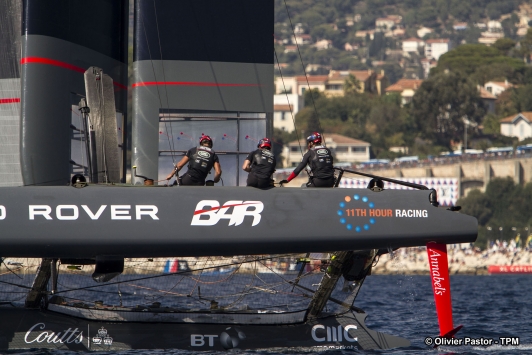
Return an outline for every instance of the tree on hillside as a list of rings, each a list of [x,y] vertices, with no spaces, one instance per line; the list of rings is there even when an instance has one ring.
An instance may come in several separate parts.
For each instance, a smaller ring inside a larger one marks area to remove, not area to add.
[[[514,14],[516,13],[512,13],[511,17],[509,18],[504,19],[501,23],[505,37],[512,38],[516,38],[516,35],[517,29],[515,25],[519,22],[518,16]]]
[[[314,131],[322,131],[320,121],[321,117],[318,108],[323,106],[323,102],[328,101],[324,94],[317,89],[311,89],[304,92],[304,108],[297,113],[296,118],[296,129],[301,131],[302,130],[305,134]]]
[[[429,139],[440,145],[450,148],[451,140],[461,141],[464,133],[464,118],[474,123],[480,123],[485,113],[485,109],[475,84],[461,72],[449,72],[438,73],[425,80],[414,95],[411,106],[411,114],[418,130],[423,138]]]
[[[338,58],[338,59],[332,62],[332,70],[360,70],[360,66],[362,69],[366,69],[366,64],[361,63],[359,59],[355,58],[353,55],[348,52],[343,52]],[[324,75],[329,73],[328,70]]]
[[[454,38],[452,38],[456,41],[453,43],[461,43],[463,38],[466,43],[470,44],[474,44],[478,43],[478,40],[481,36],[482,30],[477,27],[472,23],[470,23],[465,31],[463,31],[463,36],[460,40],[460,37]]]
[[[483,122],[483,133],[486,134],[499,134],[500,132],[500,117],[494,114],[488,114],[485,118]]]
[[[305,91],[303,95],[304,103],[304,107],[309,107],[314,108],[316,101],[321,100],[319,99],[325,98],[324,94],[317,89],[310,89]]]
[[[417,21],[427,27],[434,28],[438,27],[439,25],[438,18],[438,14],[436,9],[432,7],[424,7],[420,9],[418,9],[417,17]]]
[[[479,235],[476,244],[483,247],[486,246],[487,238],[507,240],[514,237],[518,231],[530,226],[532,219],[529,212],[532,207],[532,183],[528,183],[524,186],[519,185],[514,182],[512,178],[508,177],[506,178],[495,178],[490,181],[486,187],[485,194],[478,190],[474,190],[469,193],[467,197],[460,198],[456,203],[462,207],[463,213],[476,217],[479,223]],[[512,227],[516,227],[516,232],[512,232]],[[488,231],[487,227],[491,227],[491,232]],[[502,226],[502,230],[498,229]]]
[[[476,190],[471,191],[467,196],[459,200],[457,204],[462,207],[462,213],[473,216],[477,218],[479,225],[484,226],[488,223],[493,214],[491,203],[490,199],[483,193],[479,190],[475,189]]]
[[[477,84],[482,85],[489,81],[498,81],[503,82],[506,80],[520,82],[518,78],[520,77],[519,72],[521,71],[517,71],[513,68],[505,63],[495,63],[493,64],[479,67],[472,75],[471,73],[470,79]]]
[[[380,58],[384,52],[385,46],[385,40],[383,32],[378,32],[374,34],[374,39],[370,41],[368,51],[369,56],[372,57],[378,57]]]
[[[512,91],[513,95],[513,100],[515,107],[516,111],[519,112],[532,111],[532,84],[529,84],[516,88]]]
[[[520,53],[523,58],[528,58],[532,52],[532,27],[529,27],[525,36],[520,42]]]
[[[446,70],[455,71],[462,71],[467,75],[475,75],[477,80],[490,80],[498,77],[501,72],[510,73],[513,77],[513,73],[522,70],[525,66],[522,60],[515,58],[508,57],[501,53],[499,49],[493,47],[489,47],[481,44],[464,44],[444,54],[439,58],[438,65],[435,69],[435,72],[442,72]],[[480,85],[484,82],[478,82]]]
[[[334,8],[340,13],[348,13],[352,12],[353,8],[353,6],[359,1],[357,0],[332,0],[331,3]]]
[[[390,98],[383,98],[375,102],[376,104],[372,106],[368,119],[365,125],[365,131],[366,135],[370,136],[373,150],[377,157],[381,157],[383,153],[388,151],[391,146],[406,146],[404,127],[406,113],[400,106],[400,97],[390,97],[391,99],[398,98],[399,100],[395,101],[391,100],[386,100]]]
[[[402,78],[404,73],[404,69],[397,63],[387,63],[383,65],[376,68],[377,72],[380,70],[384,70],[384,73],[389,82],[390,85],[395,84],[398,80]]]
[[[513,89],[509,89],[499,94],[495,103],[495,112],[498,118],[503,118],[513,114],[518,114],[514,100],[514,96]]]
[[[360,82],[356,77],[351,74],[349,74],[348,78],[345,80],[343,88],[344,94],[350,95],[351,94],[356,94],[360,89]]]
[[[497,201],[491,204],[491,209],[493,213],[493,217],[499,220],[508,219],[507,213],[511,210],[515,210],[515,207],[512,207],[515,199],[518,198],[521,186],[516,186],[512,178],[507,177],[505,178],[500,178],[494,179],[487,185],[485,195],[491,201]]]
[[[301,137],[299,137],[295,131],[290,133],[284,131],[277,128],[274,128],[272,140],[273,144],[272,149],[275,156],[277,164],[277,168],[283,168],[283,161],[282,150],[284,145],[286,145],[292,141],[293,141],[299,138],[301,142]]]
[[[333,97],[329,98],[322,96],[314,100],[315,107],[312,102],[308,105],[310,95],[306,95],[305,107],[296,114],[296,121],[297,129],[307,132],[314,130],[319,130],[319,126],[326,132],[343,134],[355,138],[366,140],[368,138],[365,134],[365,125],[373,104],[373,98],[367,94],[354,93],[339,97]]]
[[[492,46],[492,47],[498,49],[500,53],[507,56],[510,52],[515,47],[516,43],[516,42],[509,38],[499,38]]]
[[[331,40],[334,38],[336,31],[333,29],[331,25],[327,24],[321,24],[321,25],[313,27],[310,32],[310,34],[315,42],[322,39],[327,39]]]
[[[469,1],[457,0],[451,0],[451,5],[449,6],[450,14],[459,21],[462,21],[467,22],[471,20],[471,16],[473,12],[473,10]]]

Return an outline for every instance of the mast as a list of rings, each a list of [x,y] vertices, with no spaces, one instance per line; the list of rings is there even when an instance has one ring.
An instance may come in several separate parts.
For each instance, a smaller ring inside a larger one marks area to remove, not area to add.
[[[0,153],[0,186],[22,186],[22,177],[20,169],[20,156],[19,147],[20,125],[19,119],[20,115],[20,71],[21,31],[22,0],[11,0],[7,1],[0,1]]]
[[[132,155],[132,166],[136,166],[142,175],[155,180],[163,179],[187,150],[198,144],[198,140],[202,133],[208,134],[214,141],[213,148],[219,156],[223,172],[223,186],[245,185],[240,168],[246,155],[256,149],[257,141],[273,132],[273,55],[274,51],[272,39],[274,19],[274,3],[270,0],[249,1],[245,0],[187,0],[177,1],[155,0],[135,0],[135,22],[132,96],[133,100]],[[135,183],[142,184],[141,178],[134,178]]]
[[[126,113],[127,103],[127,47],[128,1],[83,0],[62,2],[60,6],[51,6],[48,2],[37,0],[23,0],[23,18],[21,72],[21,130],[20,145],[22,174],[25,185],[67,185],[71,177],[72,116],[78,113],[76,108],[74,114],[72,105],[77,105],[85,92],[83,73],[91,66],[97,66],[113,77],[117,100],[116,110]]]

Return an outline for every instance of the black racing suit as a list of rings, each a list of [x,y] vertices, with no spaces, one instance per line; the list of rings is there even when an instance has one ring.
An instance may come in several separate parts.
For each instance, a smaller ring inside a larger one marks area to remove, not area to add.
[[[333,158],[330,150],[324,146],[313,146],[303,157],[302,161],[296,168],[293,173],[297,176],[305,167],[307,164],[310,166],[312,174],[309,181],[309,187],[334,187],[334,177]]]
[[[260,148],[248,154],[246,160],[250,161],[251,170],[248,176],[247,181],[247,186],[255,187],[260,188],[267,188],[271,186],[271,176],[275,170],[276,164],[276,160],[274,154],[270,150],[266,149],[260,149]]]
[[[216,162],[220,162],[216,153],[210,148],[201,146],[189,149],[186,154],[189,160],[188,166],[188,170],[180,179],[180,185],[204,186],[206,178]]]

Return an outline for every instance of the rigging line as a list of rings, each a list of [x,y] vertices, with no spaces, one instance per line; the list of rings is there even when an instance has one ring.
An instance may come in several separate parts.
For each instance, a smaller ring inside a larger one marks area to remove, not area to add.
[[[240,269],[241,264],[240,264],[233,270],[230,273],[226,278],[220,280],[214,281],[202,281],[201,278],[201,272],[197,280],[192,276],[190,276],[191,279],[197,281],[197,283],[204,284],[215,284],[227,281],[228,280],[234,276],[236,272]],[[208,276],[210,275],[205,275]]]
[[[173,286],[170,290],[161,290],[150,287],[138,285],[130,284],[125,284],[125,286],[126,286],[148,290],[154,291],[160,293],[164,293],[165,295],[159,297],[161,298],[167,295],[180,296],[184,297],[188,295],[179,293],[173,292],[170,291],[175,288],[181,281],[181,280]]]
[[[277,276],[285,282],[292,284],[293,282],[294,281],[290,281],[283,277],[283,275],[276,272],[270,267],[266,265],[261,261],[257,261],[265,267],[269,269]]]
[[[231,303],[228,304],[222,307],[222,309],[227,309],[242,301],[248,294],[250,294],[251,289],[249,289],[253,286],[255,278],[251,278],[249,284],[245,285],[243,285],[243,289],[244,291],[240,292],[239,297]],[[248,292],[243,292],[246,290],[247,288]],[[232,296],[227,296],[230,297]],[[223,298],[225,297],[220,297]]]
[[[20,279],[23,279],[20,275],[16,274],[13,270],[8,267],[4,260],[6,259],[2,258],[1,259],[2,264],[6,267],[7,270],[16,276]],[[22,268],[23,267],[19,267],[17,270]]]
[[[162,66],[163,78],[164,82],[167,82],[165,74],[164,62],[163,57],[162,50],[162,46],[160,37],[160,33],[159,29],[157,11],[156,6],[156,2],[157,1],[153,0],[154,11],[156,23],[158,41],[159,47],[161,66]],[[176,148],[175,147],[173,139],[173,129],[171,124],[170,126],[170,136],[172,137],[171,144],[171,149],[172,151]],[[168,90],[167,86],[165,84],[165,89],[166,103],[167,109],[170,109],[169,105]],[[163,114],[163,119],[164,117],[164,112]],[[165,125],[165,129],[167,129],[166,127]]]
[[[150,59],[150,63],[152,67],[152,70],[155,82],[158,82],[152,56],[148,38],[147,35],[145,23],[143,13],[139,11],[140,20],[141,20],[145,38],[146,43]],[[173,140],[173,135],[172,137],[168,137],[169,148],[172,156],[173,163],[175,166],[175,157],[173,152],[171,140]],[[157,94],[159,101],[160,107],[162,108],[163,106],[161,98],[161,95],[159,91],[159,85],[154,85],[156,86]],[[167,124],[166,120],[163,120],[165,125],[165,130],[168,131]],[[162,57],[161,60],[162,62]]]
[[[257,286],[250,285],[245,294],[247,295],[260,293],[261,292],[265,292],[274,295],[281,294],[286,296],[291,299],[294,297],[298,298],[303,297],[308,298],[308,295],[304,293],[299,293],[287,292],[283,291],[282,287],[290,287],[290,281],[281,281],[273,284],[268,284]],[[277,305],[273,304],[269,306],[262,305],[261,308],[269,308],[267,307],[273,308],[281,305]],[[301,302],[301,299],[291,302],[294,303]]]
[[[138,285],[126,284],[127,286],[154,290],[163,293],[163,295],[157,296],[151,296],[153,297],[152,301],[155,300],[159,300],[165,297],[170,295],[175,296],[180,296],[185,297],[188,295],[174,292],[171,292],[185,279],[186,275],[184,275],[168,290],[157,290],[150,287],[142,286]]]
[[[259,66],[255,59],[255,51],[251,50],[250,52],[252,56],[254,73],[255,73],[255,78],[258,85],[258,90],[261,100],[263,111],[266,112],[266,107],[267,107],[262,85],[260,85],[261,81],[259,75],[257,66]],[[243,17],[246,24],[248,28],[253,28],[255,27],[251,16],[244,16]],[[251,31],[245,31],[248,37],[249,44],[254,44],[255,42]]]
[[[18,287],[30,290],[33,288],[28,286],[27,286],[14,283],[13,283],[6,281],[0,281],[1,284],[5,284]]]
[[[154,275],[142,277],[134,279],[127,280],[121,281],[110,282],[103,284],[81,287],[75,289],[71,289],[70,291],[90,289],[112,285],[119,283],[132,282],[141,281],[145,280],[158,278],[172,276],[180,276],[185,274],[190,274],[195,271],[200,271],[200,268],[194,270],[184,271],[168,274]],[[236,262],[234,263],[219,265],[207,268],[201,270],[212,269],[218,267],[225,267],[237,265],[243,262]],[[256,259],[258,261],[272,259],[272,256],[265,257]],[[290,253],[285,255],[280,255],[276,257],[284,257],[292,255]],[[54,294],[64,293],[64,291],[59,291]],[[247,262],[254,262],[252,260]]]
[[[317,120],[318,125],[320,132],[324,138],[323,140],[323,144],[325,144],[325,139],[319,118],[314,98],[314,96],[311,89],[306,71],[299,46],[295,35],[295,31],[288,8],[286,1],[287,0],[284,0],[284,2],[286,10],[289,20],[291,26],[292,32],[298,53],[302,66],[303,72],[304,72],[308,88],[309,88],[310,94]]]
[[[276,61],[277,62],[283,86],[283,87],[287,100],[290,110],[291,117],[294,124],[294,127],[300,150],[302,156],[304,155],[300,140],[298,131],[296,126],[295,119],[293,113],[293,109],[288,97],[288,95],[285,84],[284,79],[280,65],[276,51],[274,45],[274,53]]]
[[[220,86],[218,82],[216,74],[211,60],[210,59],[210,55],[209,55],[209,59],[208,61],[214,80],[217,85],[216,86],[224,111],[227,111],[227,109],[224,98],[223,98]],[[196,15],[196,11],[192,11],[198,29],[201,29],[203,26],[200,24]],[[205,53],[210,54],[209,49],[208,51],[209,47],[205,44],[205,41],[203,40],[203,44],[205,49]],[[202,36],[202,40],[205,37],[203,36]]]
[[[199,278],[201,278],[201,274],[205,268],[205,266],[211,259],[210,255],[203,263],[204,267],[199,269],[200,271],[200,277],[197,279],[192,279],[196,282],[195,283],[192,287],[190,292],[188,296],[192,296],[199,282]],[[216,267],[218,266],[213,266]],[[199,298],[199,293],[198,296]]]

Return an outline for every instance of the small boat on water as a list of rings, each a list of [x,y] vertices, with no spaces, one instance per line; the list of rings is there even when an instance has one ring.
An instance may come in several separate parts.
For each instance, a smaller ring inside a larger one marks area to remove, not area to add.
[[[532,265],[489,265],[488,268],[488,273],[491,274],[532,274]]]

